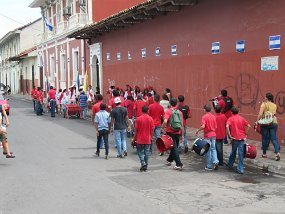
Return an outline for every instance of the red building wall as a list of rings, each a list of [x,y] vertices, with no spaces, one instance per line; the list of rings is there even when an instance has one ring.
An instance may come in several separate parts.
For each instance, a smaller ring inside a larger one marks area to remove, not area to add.
[[[145,1],[147,0],[144,0],[100,0],[93,0],[92,5],[92,9],[93,21],[95,21],[97,22],[114,14],[118,13],[118,12],[136,5]]]
[[[190,104],[193,116],[188,125],[198,127],[203,113],[202,106],[209,103],[209,99],[218,95],[221,89],[226,88],[230,96],[234,98],[235,104],[239,106],[242,115],[252,124],[256,119],[260,104],[264,97],[266,92],[272,92],[275,97],[278,106],[279,132],[279,138],[285,139],[285,90],[283,84],[285,80],[284,43],[282,39],[284,28],[282,27],[285,22],[284,10],[285,2],[281,0],[272,1],[266,0],[237,1],[221,0],[217,1],[207,0],[201,0],[195,7],[190,6],[177,13],[171,13],[166,16],[160,16],[153,20],[132,26],[128,28],[103,35],[94,42],[103,42],[103,52],[104,92],[112,81],[117,86],[123,87],[127,84],[142,86],[153,85],[160,95],[165,87],[172,88],[174,96],[181,94],[186,95],[186,102]],[[279,56],[279,70],[268,72],[261,71],[261,58],[266,56]],[[281,34],[281,50],[269,51],[269,36]],[[235,49],[236,40],[246,40],[246,53],[237,53]],[[221,53],[217,55],[211,55],[211,44],[218,41],[221,45]],[[177,45],[177,56],[171,56],[170,47],[175,44]],[[147,48],[147,58],[141,58],[141,48]],[[161,56],[155,57],[155,47],[161,47]],[[250,138],[261,138],[251,130]],[[121,61],[116,60],[116,52],[121,52]],[[111,53],[111,60],[106,61],[106,53]],[[133,59],[127,60],[127,54],[129,50]]]

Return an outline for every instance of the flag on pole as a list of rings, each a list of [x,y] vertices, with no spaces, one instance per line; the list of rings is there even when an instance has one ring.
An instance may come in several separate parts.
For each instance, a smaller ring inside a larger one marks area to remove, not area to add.
[[[84,83],[83,89],[86,93],[88,89],[88,76],[87,71],[85,72]]]
[[[53,26],[52,25],[47,18],[48,17],[43,16],[44,21],[46,26],[49,30],[49,31],[53,31]]]
[[[50,86],[49,88],[49,82],[47,77],[46,80],[46,91],[48,94],[49,91]]]

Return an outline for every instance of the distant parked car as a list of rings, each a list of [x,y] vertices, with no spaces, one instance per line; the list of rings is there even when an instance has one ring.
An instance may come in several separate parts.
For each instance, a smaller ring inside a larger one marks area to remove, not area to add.
[[[8,102],[9,99],[4,98],[3,95],[0,95],[0,106],[1,104],[3,109],[4,108],[6,112],[7,115],[9,115],[10,111],[10,106]]]

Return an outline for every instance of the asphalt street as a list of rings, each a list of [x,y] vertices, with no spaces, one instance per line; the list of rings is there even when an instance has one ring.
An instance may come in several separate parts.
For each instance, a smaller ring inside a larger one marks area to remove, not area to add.
[[[61,117],[51,118],[49,114],[37,117],[33,112],[32,103],[25,100],[15,99],[10,99],[11,111],[9,118],[11,125],[7,128],[10,147],[16,157],[15,159],[6,159],[4,155],[0,159],[0,214],[65,214],[122,213],[126,214],[167,213],[285,213],[285,177],[249,168],[245,168],[245,175],[240,175],[224,167],[220,167],[218,171],[205,171],[204,159],[193,153],[182,154],[181,158],[184,165],[184,171],[175,171],[172,167],[164,166],[165,156],[159,157],[157,151],[152,155],[148,172],[139,172],[140,165],[135,150],[131,148],[129,143],[128,157],[121,159],[117,159],[113,143],[113,136],[110,136],[111,151],[109,159],[105,161],[104,156],[98,158],[94,156],[95,148],[95,132],[90,121],[75,119],[65,119]]]

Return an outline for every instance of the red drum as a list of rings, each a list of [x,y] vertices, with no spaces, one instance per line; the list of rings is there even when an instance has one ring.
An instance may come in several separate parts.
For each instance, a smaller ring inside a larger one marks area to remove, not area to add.
[[[161,137],[159,138],[157,138],[156,143],[158,149],[161,153],[167,151],[167,150],[171,150],[173,147],[173,142],[172,138],[168,135],[161,135]]]
[[[257,150],[256,146],[247,144],[245,142],[244,147],[245,145],[244,152],[244,157],[246,158],[255,159],[257,155]]]

